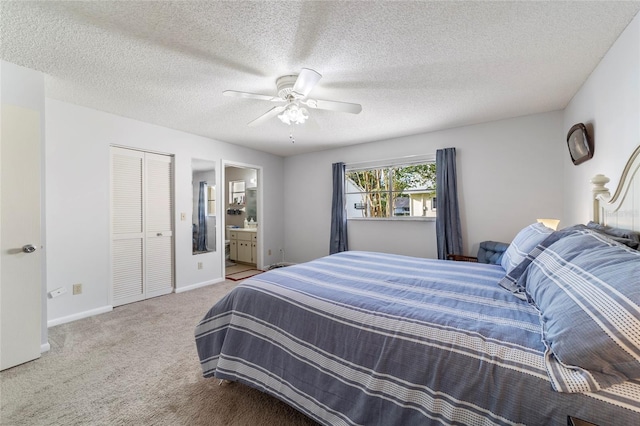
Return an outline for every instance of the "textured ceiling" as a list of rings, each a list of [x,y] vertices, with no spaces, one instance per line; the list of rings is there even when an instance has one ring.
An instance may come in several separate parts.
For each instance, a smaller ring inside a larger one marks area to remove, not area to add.
[[[640,2],[593,1],[407,2],[244,2],[1,2],[1,58],[46,73],[46,96],[283,156],[564,108],[640,8]],[[296,73],[303,67],[314,69],[324,75],[309,97],[358,103],[364,108],[358,115],[310,109],[313,122],[294,127],[295,144],[289,141],[289,128],[275,118],[255,129],[245,125],[274,106],[264,101],[223,97],[226,89],[274,95],[276,77]]]

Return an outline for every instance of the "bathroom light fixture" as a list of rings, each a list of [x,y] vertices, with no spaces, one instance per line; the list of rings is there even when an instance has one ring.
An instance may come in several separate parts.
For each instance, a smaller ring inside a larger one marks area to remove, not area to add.
[[[285,108],[283,112],[277,116],[284,123],[288,125],[295,124],[302,124],[309,118],[306,108],[298,106],[297,102],[290,102]]]

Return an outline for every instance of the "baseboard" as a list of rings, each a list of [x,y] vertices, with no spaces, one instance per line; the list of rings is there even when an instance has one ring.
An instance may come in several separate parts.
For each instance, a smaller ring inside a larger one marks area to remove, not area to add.
[[[45,342],[47,343],[41,344],[41,353],[44,353],[49,351],[50,350],[50,346],[49,342]]]
[[[47,326],[50,327],[70,322],[100,314],[110,312],[114,309],[111,305],[102,307],[90,310],[67,316],[50,320],[47,322]]]
[[[175,289],[175,293],[180,293],[188,291],[207,286],[223,282],[226,280],[224,278],[218,278],[216,279],[199,283],[183,287],[178,287]]]

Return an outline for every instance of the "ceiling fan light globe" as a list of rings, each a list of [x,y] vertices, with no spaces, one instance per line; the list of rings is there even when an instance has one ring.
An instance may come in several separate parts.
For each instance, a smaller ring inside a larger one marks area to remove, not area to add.
[[[277,117],[285,124],[290,125],[291,123],[291,122],[288,115],[287,116],[287,111],[282,112],[284,113],[278,115]]]
[[[282,122],[288,125],[293,124],[302,124],[309,118],[308,111],[304,108],[300,108],[296,103],[290,103],[282,113],[278,117]]]

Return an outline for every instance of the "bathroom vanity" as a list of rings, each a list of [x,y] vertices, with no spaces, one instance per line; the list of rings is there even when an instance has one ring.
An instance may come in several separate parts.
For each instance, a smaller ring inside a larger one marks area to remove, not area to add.
[[[230,259],[234,261],[249,264],[257,264],[257,228],[235,228],[229,230],[230,255]]]

